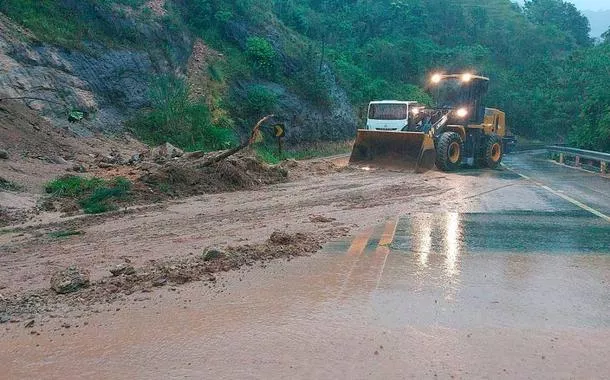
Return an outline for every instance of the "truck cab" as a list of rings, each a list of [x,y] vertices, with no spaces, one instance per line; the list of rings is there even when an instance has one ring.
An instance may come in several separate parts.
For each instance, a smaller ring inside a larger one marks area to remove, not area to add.
[[[406,131],[409,125],[410,115],[418,110],[421,106],[415,101],[405,101],[385,100],[383,101],[374,101],[369,103],[367,117],[366,129],[374,131]]]

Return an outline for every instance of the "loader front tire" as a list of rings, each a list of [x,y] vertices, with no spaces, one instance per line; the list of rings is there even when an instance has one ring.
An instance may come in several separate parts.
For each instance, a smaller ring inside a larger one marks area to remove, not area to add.
[[[458,170],[461,164],[463,149],[463,143],[460,135],[454,132],[445,132],[438,138],[437,153],[437,159],[436,164],[439,169],[448,172]]]
[[[500,139],[497,135],[489,135],[485,140],[483,148],[483,162],[484,166],[493,169],[497,168],[500,164],[502,160],[504,151],[503,150],[503,145]]]

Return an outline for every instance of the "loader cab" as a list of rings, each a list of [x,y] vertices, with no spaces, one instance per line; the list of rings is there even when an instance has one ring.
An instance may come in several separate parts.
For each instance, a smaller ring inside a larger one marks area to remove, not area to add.
[[[410,116],[420,105],[415,101],[401,101],[387,100],[385,101],[376,101],[370,102],[368,107],[366,129],[374,131],[403,131],[408,128],[410,120]]]
[[[451,123],[458,124],[482,124],[486,115],[484,98],[488,90],[489,78],[475,75],[468,73],[464,74],[454,74],[450,75],[436,74],[432,76],[430,91],[436,103],[436,108],[451,111],[450,114]]]

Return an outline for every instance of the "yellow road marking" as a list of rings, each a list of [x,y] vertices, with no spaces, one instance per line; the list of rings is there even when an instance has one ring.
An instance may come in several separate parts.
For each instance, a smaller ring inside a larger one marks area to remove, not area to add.
[[[595,209],[577,200],[555,190],[540,182],[536,181],[529,177],[520,173],[506,165],[504,167],[523,178],[546,190],[559,197],[575,205],[580,208],[585,210],[601,218],[610,223],[610,217]]]
[[[378,290],[381,280],[390,251],[389,246],[393,241],[395,236],[397,225],[398,225],[399,217],[395,217],[387,222],[375,253],[376,257],[385,256],[377,279],[376,286]]]
[[[347,256],[361,256],[364,251],[373,232],[373,228],[368,228],[360,233],[356,236],[347,252]]]
[[[386,223],[385,227],[380,239],[379,246],[387,246],[392,243],[394,238],[398,222],[398,218],[396,217]]]

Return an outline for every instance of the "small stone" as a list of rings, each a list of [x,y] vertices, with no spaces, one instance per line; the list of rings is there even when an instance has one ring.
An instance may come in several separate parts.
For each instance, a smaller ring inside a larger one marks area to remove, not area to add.
[[[7,151],[2,149],[0,149],[0,159],[8,159],[9,157],[9,155]]]
[[[56,292],[60,294],[65,294],[75,292],[90,285],[90,276],[89,271],[73,266],[57,272],[51,277],[51,288]]]
[[[135,274],[136,272],[134,267],[130,265],[124,263],[120,263],[122,264],[119,264],[113,268],[109,269],[109,270],[114,277],[116,277],[122,275],[126,275],[126,276]]]
[[[71,170],[75,172],[82,173],[83,173],[87,172],[86,167],[85,169],[84,165],[77,163],[76,163],[72,166]]]
[[[164,277],[160,277],[162,278],[157,278],[152,281],[152,285],[156,287],[160,287],[166,285],[168,280]]]
[[[26,323],[24,327],[27,328],[31,328],[33,327],[35,322],[34,320],[30,320],[30,321]]]
[[[0,324],[3,324],[9,322],[11,319],[10,315],[2,314],[0,316]]]

